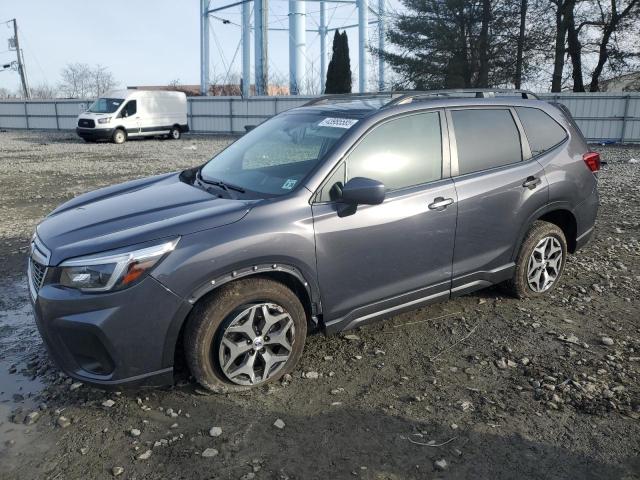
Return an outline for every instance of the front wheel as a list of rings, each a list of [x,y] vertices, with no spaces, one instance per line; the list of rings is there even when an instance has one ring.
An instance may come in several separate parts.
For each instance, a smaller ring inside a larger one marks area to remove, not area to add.
[[[126,141],[127,137],[126,133],[123,129],[119,128],[114,131],[114,132],[112,136],[112,141],[116,144],[122,144]]]
[[[296,295],[284,285],[266,278],[249,278],[223,286],[209,298],[195,307],[185,329],[184,344],[187,363],[193,376],[203,387],[216,392],[229,392],[243,390],[277,380],[294,368],[302,355],[307,333],[307,322],[305,310]]]
[[[536,221],[526,235],[517,258],[515,271],[513,277],[507,284],[510,293],[519,298],[534,297],[547,293],[557,285],[563,272],[567,254],[567,243],[564,233],[557,225],[543,221]]]

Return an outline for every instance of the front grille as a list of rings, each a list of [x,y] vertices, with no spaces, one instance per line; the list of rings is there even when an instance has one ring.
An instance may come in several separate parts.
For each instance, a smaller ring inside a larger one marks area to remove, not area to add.
[[[47,267],[39,263],[32,258],[30,260],[30,279],[35,293],[37,293],[41,287],[43,283],[46,272]]]
[[[95,128],[95,121],[91,119],[79,119],[78,124],[79,127],[86,128]]]
[[[45,279],[50,257],[50,252],[35,234],[31,243],[30,254],[28,262],[28,280],[30,292],[32,297],[35,301],[39,291],[43,284]]]

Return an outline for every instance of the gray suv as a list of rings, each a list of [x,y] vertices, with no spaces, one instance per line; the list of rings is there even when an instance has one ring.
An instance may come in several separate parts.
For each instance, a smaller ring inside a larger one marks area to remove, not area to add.
[[[53,359],[72,378],[103,386],[171,384],[177,360],[184,359],[192,375],[206,388],[216,391],[235,391],[275,381],[297,365],[309,332],[335,333],[502,282],[517,298],[545,295],[559,283],[567,256],[582,247],[592,235],[598,206],[597,175],[601,160],[590,149],[566,110],[521,91],[448,91],[324,97],[276,116],[253,129],[203,165],[193,169],[136,180],[84,194],[58,207],[39,224],[33,237],[28,276],[37,325]]]

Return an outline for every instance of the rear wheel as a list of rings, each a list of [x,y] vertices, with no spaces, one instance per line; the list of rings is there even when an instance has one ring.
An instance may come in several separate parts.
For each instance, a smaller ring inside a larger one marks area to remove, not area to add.
[[[177,140],[181,138],[181,131],[179,127],[177,126],[173,126],[170,131],[169,136],[172,139]]]
[[[123,129],[119,128],[114,131],[114,132],[112,136],[112,141],[116,144],[120,144],[124,143],[127,139],[127,135],[125,131]]]
[[[211,298],[195,307],[186,327],[184,339],[185,354],[191,373],[202,386],[216,392],[239,391],[277,380],[294,368],[300,359],[306,339],[307,323],[305,310],[296,295],[284,285],[265,278],[250,278],[222,286]]]
[[[553,289],[558,283],[563,272],[567,254],[567,243],[564,233],[557,225],[542,221],[536,221],[526,235],[517,258],[516,267],[513,278],[507,283],[507,287],[514,296],[521,298],[539,296]]]

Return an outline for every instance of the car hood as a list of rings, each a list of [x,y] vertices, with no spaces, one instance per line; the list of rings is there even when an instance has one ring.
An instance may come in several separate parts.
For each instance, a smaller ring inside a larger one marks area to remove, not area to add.
[[[65,259],[119,248],[163,238],[180,236],[237,222],[246,215],[255,201],[222,199],[181,181],[177,172],[133,181],[83,194],[59,206],[37,226],[37,236],[51,252],[50,265],[56,265]]]

